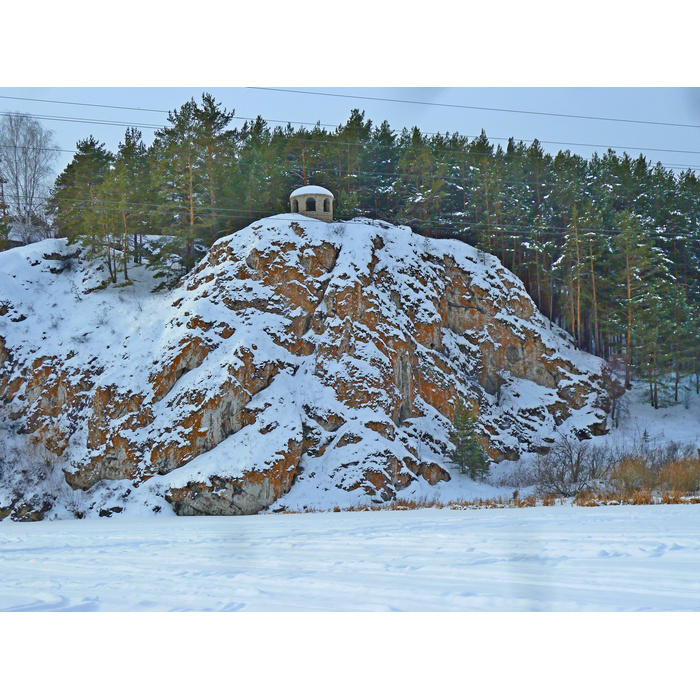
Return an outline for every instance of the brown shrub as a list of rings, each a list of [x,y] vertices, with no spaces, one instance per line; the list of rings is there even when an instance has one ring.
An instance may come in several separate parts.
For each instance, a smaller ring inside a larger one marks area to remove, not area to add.
[[[656,486],[658,477],[645,458],[637,456],[635,457],[626,457],[620,460],[613,468],[609,476],[609,480],[615,492],[620,495],[624,496],[644,489],[648,490],[652,489]]]
[[[629,495],[627,499],[627,503],[634,505],[645,505],[654,503],[654,500],[651,489],[647,488],[644,488],[639,490],[635,491]]]
[[[685,495],[683,493],[676,491],[665,491],[661,493],[661,498],[660,502],[664,504],[674,504],[685,503],[686,501]]]
[[[700,462],[698,459],[686,458],[682,458],[669,463],[663,467],[659,480],[662,486],[666,489],[678,492],[685,494],[698,492],[700,485]]]
[[[573,501],[574,505],[586,507],[594,507],[600,505],[600,495],[591,490],[580,491],[575,497]]]

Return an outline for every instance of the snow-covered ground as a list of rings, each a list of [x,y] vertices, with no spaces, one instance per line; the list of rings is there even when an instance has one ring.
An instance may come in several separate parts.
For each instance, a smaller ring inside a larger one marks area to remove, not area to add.
[[[586,508],[567,506],[496,510],[427,509],[404,511],[286,514],[232,517],[132,518],[28,523],[0,522],[0,611],[646,611],[700,611],[700,508],[688,504]]]

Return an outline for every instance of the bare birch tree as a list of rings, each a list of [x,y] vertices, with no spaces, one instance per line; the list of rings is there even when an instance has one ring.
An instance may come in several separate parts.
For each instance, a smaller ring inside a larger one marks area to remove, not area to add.
[[[13,228],[19,235],[23,244],[50,236],[45,217],[45,206],[53,173],[53,165],[58,155],[58,150],[53,140],[53,132],[44,129],[38,121],[29,115],[20,113],[6,113],[0,120],[0,177],[3,181],[3,193],[7,216]]]

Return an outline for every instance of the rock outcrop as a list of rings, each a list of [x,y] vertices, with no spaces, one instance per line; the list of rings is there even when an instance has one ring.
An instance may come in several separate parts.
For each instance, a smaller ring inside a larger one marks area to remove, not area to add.
[[[538,447],[558,428],[584,437],[604,431],[609,399],[602,381],[602,361],[574,349],[567,336],[541,316],[519,281],[494,258],[460,242],[427,240],[404,228],[367,220],[327,224],[291,214],[268,218],[219,241],[173,292],[148,295],[145,280],[126,288],[95,289],[101,273],[93,264],[75,260],[75,250],[56,240],[0,254],[0,383],[5,427],[53,453],[71,488],[96,504],[107,485],[120,486],[123,492],[157,494],[179,514],[245,514],[284,504],[286,493],[311,506],[390,499],[412,484],[432,485],[452,478],[446,454],[449,426],[459,400],[475,411],[488,455],[497,462]],[[69,270],[54,266],[62,258],[74,261]]]

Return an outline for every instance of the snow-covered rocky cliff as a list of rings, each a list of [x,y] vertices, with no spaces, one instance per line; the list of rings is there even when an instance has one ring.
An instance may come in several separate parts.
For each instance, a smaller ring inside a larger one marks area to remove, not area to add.
[[[459,399],[475,411],[488,453],[496,463],[547,443],[556,428],[583,436],[604,431],[609,399],[603,384],[601,360],[581,352],[538,312],[519,281],[493,257],[460,242],[428,240],[404,228],[365,219],[329,224],[290,214],[267,218],[217,242],[193,272],[172,292],[152,293],[153,281],[144,270],[135,269],[130,286],[104,286],[105,273],[62,241],[48,241],[0,253],[0,428],[5,447],[0,487],[0,517],[31,518],[118,512],[134,504],[184,514],[240,514],[265,509],[344,506],[429,491],[433,485],[459,477],[446,459],[449,426]]]

